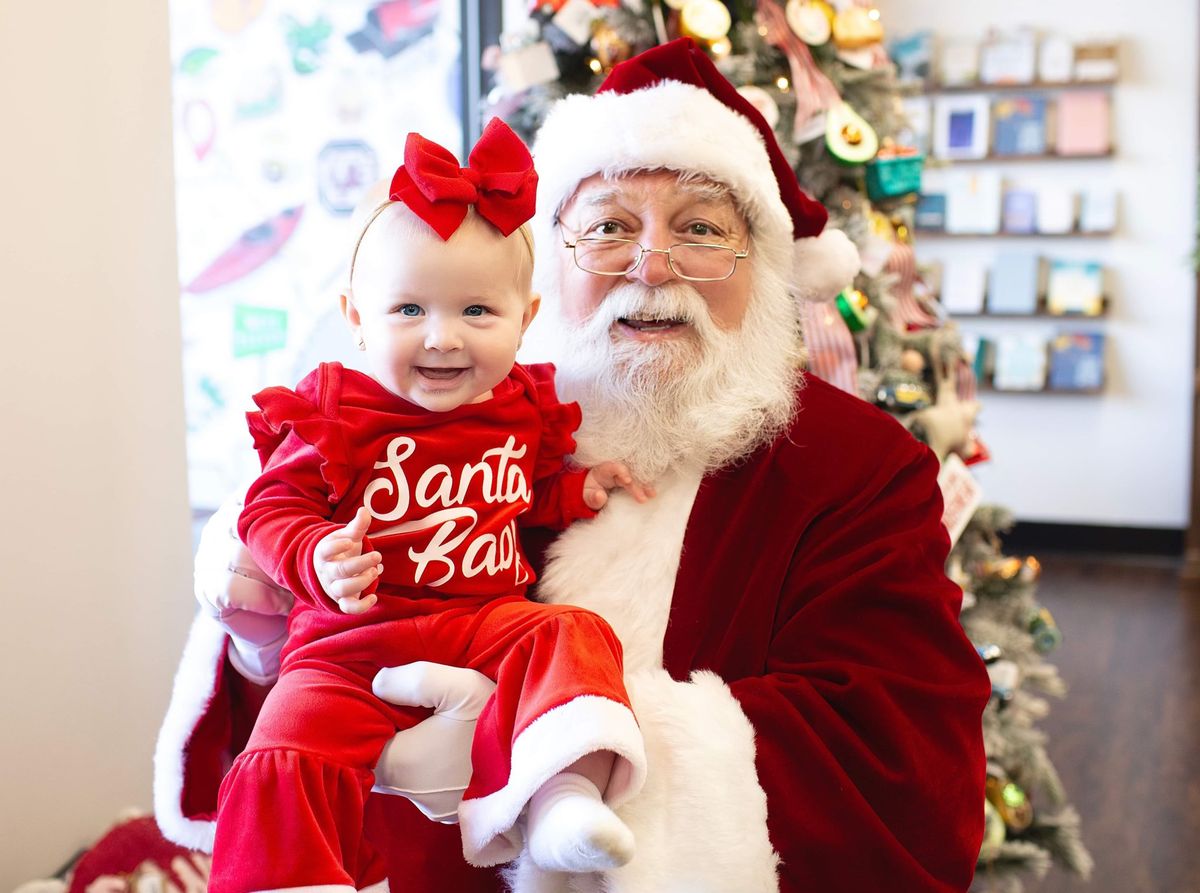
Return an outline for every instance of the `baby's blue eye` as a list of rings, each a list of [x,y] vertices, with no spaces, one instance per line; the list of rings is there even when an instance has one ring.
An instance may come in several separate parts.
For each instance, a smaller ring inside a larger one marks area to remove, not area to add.
[[[478,318],[484,316],[488,312],[486,308],[481,305],[472,305],[465,308],[464,313],[465,316]]]
[[[393,311],[403,316],[414,317],[421,315],[422,311],[419,305],[410,303],[406,304],[400,305]]]

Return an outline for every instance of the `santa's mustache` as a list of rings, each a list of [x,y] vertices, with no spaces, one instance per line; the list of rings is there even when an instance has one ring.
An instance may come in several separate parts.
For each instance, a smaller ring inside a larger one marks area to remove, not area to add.
[[[583,325],[581,334],[586,338],[597,338],[608,335],[613,325],[621,320],[658,321],[687,324],[699,330],[702,335],[708,333],[714,326],[705,301],[693,287],[680,283],[672,283],[653,287],[634,282],[625,282],[613,288]]]

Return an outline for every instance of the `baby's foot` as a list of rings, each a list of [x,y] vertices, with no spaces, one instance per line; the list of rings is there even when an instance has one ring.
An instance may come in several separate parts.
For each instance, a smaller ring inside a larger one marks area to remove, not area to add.
[[[550,779],[531,797],[528,821],[528,849],[533,862],[544,870],[561,872],[582,873],[607,870],[626,864],[634,855],[634,839],[631,831],[602,801],[599,791],[591,781],[576,773],[564,772]]]

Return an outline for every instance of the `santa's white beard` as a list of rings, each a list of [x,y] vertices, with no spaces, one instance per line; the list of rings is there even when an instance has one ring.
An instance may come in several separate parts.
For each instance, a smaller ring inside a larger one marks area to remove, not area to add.
[[[716,326],[700,293],[684,282],[653,288],[627,281],[613,288],[590,319],[578,326],[566,322],[554,311],[557,388],[562,399],[579,401],[583,414],[575,458],[587,466],[608,458],[625,461],[637,477],[652,482],[671,468],[685,465],[711,469],[737,461],[779,434],[792,417],[802,351],[794,306],[781,285],[760,282],[740,327],[729,332]],[[686,320],[691,324],[686,335],[639,341],[622,336],[614,330],[618,319],[631,317]]]

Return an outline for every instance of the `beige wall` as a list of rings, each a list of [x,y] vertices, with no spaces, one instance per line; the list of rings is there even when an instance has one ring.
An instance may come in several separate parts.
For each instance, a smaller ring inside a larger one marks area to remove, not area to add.
[[[7,509],[0,521],[0,693],[0,891],[48,873],[102,832],[120,809],[130,806],[149,808],[153,741],[192,608],[171,156],[171,115],[166,4],[155,0],[59,4],[0,0],[0,281],[4,294],[0,336],[0,487]]]

